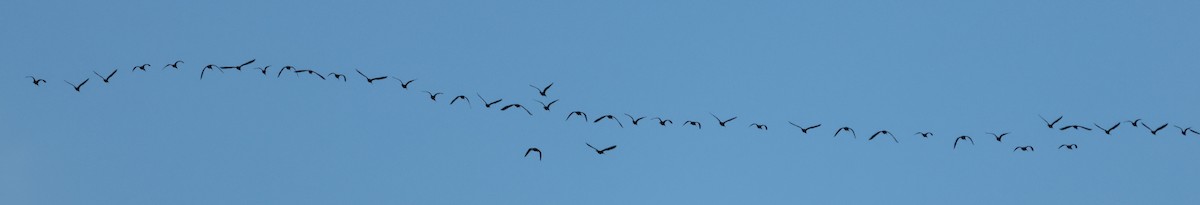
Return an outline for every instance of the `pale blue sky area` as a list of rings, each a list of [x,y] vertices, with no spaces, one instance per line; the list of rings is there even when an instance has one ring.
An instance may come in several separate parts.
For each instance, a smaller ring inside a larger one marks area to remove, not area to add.
[[[1038,116],[1065,116],[1058,126],[1108,124],[1141,118],[1146,123],[1200,127],[1197,90],[1200,60],[1200,2],[1194,1],[478,1],[317,2],[289,1],[0,1],[0,202],[0,204],[1191,204],[1200,201],[1196,157],[1200,155],[1200,134],[1182,135],[1172,126],[1152,136],[1145,128],[1123,125],[1107,136],[1103,132],[1048,129]],[[291,74],[275,77],[276,69],[286,65],[351,75],[347,82]],[[535,115],[482,107],[475,95],[527,105]],[[625,126],[563,119],[575,109],[595,117],[613,113]],[[234,65],[256,58],[244,71],[208,72],[202,81],[198,77],[204,64]],[[354,70],[401,79],[418,79],[406,91],[393,79],[368,84]],[[671,118],[676,124],[664,127],[648,119],[632,126],[624,114]],[[899,142],[865,139],[877,130],[893,130]],[[971,135],[976,143],[951,149],[955,136]],[[545,160],[521,157],[529,146],[544,150]],[[91,73],[120,69],[107,85]],[[721,128],[709,114],[740,117]],[[842,125],[854,128],[859,136],[832,136]],[[619,148],[598,156],[585,143]],[[544,98],[528,86],[555,83]],[[446,105],[456,95],[470,96],[473,104]],[[824,125],[803,133],[787,122]],[[91,78],[79,93],[65,84]],[[534,101],[561,100],[546,112]],[[446,92],[434,103],[422,91]],[[987,132],[1012,132],[997,143]],[[184,60],[179,70],[159,68],[176,60]],[[703,130],[680,125],[687,120],[701,121]],[[269,77],[250,69],[271,64]],[[1035,146],[1035,152],[1012,152],[1016,146]],[[40,86],[30,84],[29,74],[48,81]],[[750,128],[751,122],[769,125],[767,132]],[[129,70],[144,63],[153,64],[146,72]],[[1063,144],[1079,144],[1077,150],[1054,149]],[[912,134],[924,131],[936,133],[927,139]]]

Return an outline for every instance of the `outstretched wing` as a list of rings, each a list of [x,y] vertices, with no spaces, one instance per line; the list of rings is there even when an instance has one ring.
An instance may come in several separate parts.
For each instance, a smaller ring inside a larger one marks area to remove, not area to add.
[[[614,145],[609,147],[608,147],[600,151],[609,151],[614,149],[618,146]]]
[[[591,143],[585,143],[587,146],[595,150],[599,150],[597,149],[593,146],[589,144]]]

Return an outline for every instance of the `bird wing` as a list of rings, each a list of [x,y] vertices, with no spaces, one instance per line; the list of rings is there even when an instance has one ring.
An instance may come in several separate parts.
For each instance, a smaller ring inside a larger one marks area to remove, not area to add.
[[[547,86],[545,88],[541,89],[541,93],[544,93],[548,91],[548,89],[550,89],[554,84],[553,82],[551,83]]]
[[[954,141],[953,149],[957,149],[956,148],[958,141],[962,139],[963,138],[956,138],[955,143]]]
[[[609,151],[614,149],[618,146],[614,145],[609,147],[608,147],[600,151]]]
[[[587,146],[595,150],[599,150],[597,149],[593,146],[589,144],[591,143],[585,143]]]
[[[528,149],[524,156],[527,157],[530,152],[534,151],[535,150],[531,148],[529,149]]]
[[[255,62],[256,59],[253,59],[245,63],[241,64],[242,65],[237,67],[240,67],[251,64],[251,63]]]
[[[527,112],[527,114],[532,116],[532,113],[526,108],[522,106],[520,108],[524,109],[523,110]]]
[[[356,72],[362,76],[367,79],[371,79],[368,77],[360,71],[361,70],[356,69]]]
[[[88,79],[86,79],[77,86],[77,87],[81,87],[85,85],[90,79],[89,77]],[[1167,125],[1162,126],[1164,127]],[[1163,128],[1158,128],[1161,129]]]
[[[117,73],[118,69],[114,69],[114,71],[113,71],[106,77],[105,78],[105,79],[109,79],[110,78]]]
[[[1059,129],[1062,130],[1066,130],[1072,127],[1069,126],[1065,126]]]
[[[1163,125],[1155,129],[1155,131],[1159,131],[1163,129],[1169,125],[1169,123],[1165,124],[1163,124]]]

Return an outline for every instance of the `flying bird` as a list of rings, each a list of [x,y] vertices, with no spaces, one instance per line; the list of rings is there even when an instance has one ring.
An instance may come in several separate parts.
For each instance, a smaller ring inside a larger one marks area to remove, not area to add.
[[[326,77],[317,72],[313,70],[303,69],[305,70],[296,70],[293,72],[298,74],[301,73],[306,73],[318,76],[320,79],[325,80],[326,80]]]
[[[589,147],[593,149],[597,154],[601,154],[601,155],[608,151],[610,151],[616,148],[617,146],[615,145],[608,147],[604,149],[598,149],[593,146],[589,144],[585,143]]]
[[[1040,115],[1038,116],[1047,124],[1048,128],[1049,128],[1053,129],[1055,124],[1056,124],[1064,117],[1062,116],[1058,117],[1057,119],[1052,122],[1051,122],[1047,120],[1043,117]]]
[[[1035,151],[1033,147],[1031,146],[1019,146],[1013,149],[1014,152],[1018,150],[1023,151]]]
[[[1002,142],[1002,138],[1010,133],[1006,132],[998,135],[994,133],[985,133],[992,135],[998,142]]]
[[[632,124],[636,126],[637,125],[639,124],[639,121],[647,117],[644,117],[646,116],[636,118],[629,114],[625,113],[625,115],[632,119],[631,120]]]
[[[673,124],[673,121],[672,121],[668,119],[664,119],[660,117],[652,118],[652,119],[657,120],[658,120],[658,123],[662,126],[666,126],[667,123]]]
[[[1111,135],[1111,132],[1117,128],[1123,123],[1119,122],[1109,128],[1105,129],[1107,128],[1102,127],[1099,125],[1094,123],[1094,126],[1105,132],[1106,135]]]
[[[134,68],[130,71],[135,71],[140,69],[141,70],[146,71],[145,67],[152,66],[149,64],[144,64],[142,65],[132,67]]]
[[[203,68],[201,73],[200,78],[202,80],[206,71],[208,70],[217,70],[223,73],[223,70],[217,69],[217,66],[213,64],[210,64]]]
[[[719,126],[725,127],[727,123],[736,119],[738,118],[736,116],[725,120],[723,120],[715,115],[716,114],[709,113],[715,118],[716,118],[719,123]]]
[[[1138,122],[1139,124],[1142,119],[1136,119],[1131,121],[1126,121],[1124,122],[1128,122],[1134,127],[1138,127]]]
[[[255,59],[252,59],[240,65],[236,66],[222,66],[219,68],[224,69],[235,69],[239,71],[243,69],[241,68],[254,62],[255,62]]]
[[[1089,128],[1084,126],[1078,125],[1069,125],[1061,128],[1059,129],[1064,131],[1068,129],[1075,129],[1077,130],[1082,129],[1087,131],[1091,131],[1092,129]]]
[[[538,90],[539,94],[542,96],[547,96],[546,94],[549,88],[550,89],[554,84],[553,82],[543,88],[537,87],[539,86],[529,85],[529,86],[534,88]]]
[[[173,63],[169,64],[167,64],[161,69],[160,70],[164,69],[168,67],[172,67],[173,68],[178,69],[178,64],[180,63],[184,63],[183,61],[179,60],[178,60]]]
[[[469,106],[472,105],[469,99],[464,95],[461,95],[454,97],[450,103],[448,104],[453,105],[457,100],[461,99],[467,102]]]
[[[964,136],[957,137],[955,140],[954,144],[953,149],[956,149],[957,145],[957,143],[961,140],[969,140],[973,146],[974,144],[973,140],[971,137],[963,135]]]
[[[789,121],[788,123],[796,127],[801,129],[802,133],[803,133],[807,134],[807,131],[821,126],[821,124],[813,125],[814,126],[805,127],[801,126]]]
[[[573,116],[582,116],[586,122],[588,119],[587,114],[581,111],[574,111],[570,113],[569,113],[567,118],[565,119],[568,120]]]
[[[622,129],[623,127],[623,125],[615,116],[611,115],[604,115],[594,120],[593,123],[597,123],[602,120],[606,119],[610,119],[618,123],[618,124]]]
[[[368,83],[373,83],[373,81],[377,80],[381,80],[389,78],[387,77],[389,76],[373,77],[369,77],[367,76],[357,69],[356,68],[356,72],[357,72],[366,79]],[[405,85],[404,87],[406,87]]]
[[[348,78],[343,74],[338,73],[334,72],[330,72],[332,73],[327,74],[327,76],[332,76],[336,79],[341,79],[345,82],[346,82]]]
[[[103,82],[107,84],[113,75],[115,75],[119,69],[114,69],[109,75],[105,76],[101,75],[98,73],[94,71],[93,71],[95,75],[96,75],[102,79],[102,83]]]
[[[700,122],[692,121],[685,121],[684,126],[692,125],[697,127],[698,129],[702,129],[701,123]]]
[[[534,101],[536,101],[543,105],[543,109],[547,111],[549,111],[551,106],[560,100],[556,99],[548,103],[545,103],[541,101],[537,100]]]
[[[423,92],[428,94],[429,95],[431,100],[436,101],[437,96],[444,93],[438,92],[439,93],[435,93],[428,91],[423,91]]]
[[[934,134],[931,132],[918,132],[913,135],[920,135],[925,138],[927,138],[932,135]]]
[[[753,127],[757,129],[764,130],[768,130],[768,126],[764,124],[753,123],[748,127]]]
[[[400,81],[402,88],[407,90],[409,85],[410,84],[417,79],[414,79],[406,81],[401,80],[397,78],[391,78],[399,81]]]
[[[898,143],[898,139],[890,132],[886,130],[881,130],[872,135],[869,139],[868,137],[868,141],[872,140],[877,136],[882,134],[886,134],[892,137],[895,142]]]
[[[263,75],[266,76],[267,74],[268,68],[269,70],[270,65],[267,66],[258,68],[254,68],[260,70]],[[281,71],[282,73],[282,70]]]
[[[35,84],[35,86],[40,86],[41,82],[42,83],[48,82],[44,79],[40,79],[33,76],[27,76],[25,77],[33,79],[33,84]]]
[[[525,154],[525,157],[529,157],[527,156],[532,152],[537,152],[538,154],[539,161],[543,160],[542,159],[542,152],[539,148],[533,147],[534,148],[529,148]]]
[[[520,108],[526,111],[527,113],[528,114],[532,116],[532,113],[527,109],[523,106],[519,104],[512,104],[504,106],[499,110],[504,111],[511,108]]]
[[[1078,145],[1074,144],[1063,144],[1057,149],[1067,148],[1069,150],[1077,149],[1078,147]]]
[[[292,66],[288,65],[290,66],[285,66],[281,69],[279,70],[277,74],[277,78],[281,76],[282,72],[284,72],[286,70],[290,70],[294,71],[296,70],[294,66]]]
[[[489,108],[493,105],[502,101],[504,99],[498,99],[494,101],[491,101],[490,103],[486,100],[480,95],[477,93],[478,98],[479,96],[480,101],[485,103],[485,108]]]
[[[81,84],[76,85],[68,81],[63,81],[69,84],[73,87],[75,91],[80,92],[81,87],[85,85],[90,79],[91,78],[87,79],[86,79],[80,83]]]
[[[835,133],[834,137],[838,136],[838,133],[839,135],[841,131],[847,131],[851,132],[855,139],[856,137],[856,133],[852,128],[848,127],[840,127]]]
[[[1166,123],[1158,127],[1159,128],[1151,129],[1147,124],[1143,123],[1141,123],[1143,127],[1144,127],[1150,131],[1152,135],[1156,135],[1158,131],[1160,131],[1166,127],[1167,127],[1169,123]]]

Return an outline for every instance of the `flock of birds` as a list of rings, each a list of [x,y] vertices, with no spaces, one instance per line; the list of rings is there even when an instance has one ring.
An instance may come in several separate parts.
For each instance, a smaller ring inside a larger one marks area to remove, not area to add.
[[[349,81],[349,77],[343,73],[331,72],[326,74],[310,69],[302,69],[289,65],[278,69],[275,76],[279,79],[285,71],[293,73],[298,77],[303,74],[316,77],[322,80],[336,80]],[[1140,119],[1136,119],[1116,123],[1110,126],[1102,126],[1093,122],[1094,127],[1108,135],[1124,124],[1134,127],[1143,127],[1152,135],[1156,135],[1170,125],[1168,122],[1155,127],[1147,124]],[[622,128],[626,127],[621,118],[611,114],[590,118],[585,111],[572,111],[567,114],[565,121],[570,121],[573,117],[591,123],[611,122]],[[477,92],[476,96],[485,108],[499,107],[500,112],[519,109],[532,116],[533,112],[520,103],[512,103],[499,105],[504,99],[487,100]],[[1063,131],[1093,131],[1092,127],[1076,124],[1057,126],[1062,120],[1063,115],[1052,120],[1039,116],[1048,128]],[[206,72],[213,70],[223,73],[227,70],[241,71],[244,67],[256,63],[253,59],[240,64],[223,66],[208,64],[201,69],[199,77],[202,81]],[[377,81],[392,79],[399,81],[401,88],[407,90],[416,79],[405,80],[388,76],[369,76],[358,69],[354,70],[369,84],[373,84]],[[871,142],[878,137],[886,136],[892,139],[895,144],[900,142],[891,130],[879,130],[866,139]],[[733,121],[738,120],[736,116],[725,118],[709,113],[719,127],[727,127]],[[822,127],[822,124],[803,125],[788,121],[788,123],[797,128],[804,134],[808,134],[812,130]],[[857,132],[847,125],[836,129],[832,136],[837,137],[843,134],[850,134],[857,140]],[[952,149],[956,149],[960,142],[968,142],[972,145],[976,144],[973,137],[966,135],[962,135],[954,138]],[[93,71],[95,75],[107,85],[121,69],[115,69],[106,75]],[[75,83],[64,80],[75,92],[82,92],[82,88],[90,81],[90,77]],[[548,97],[548,93],[554,83],[543,86],[530,85],[542,97]],[[625,115],[632,126],[640,126],[642,121],[650,116]],[[450,106],[462,101],[473,107],[471,100],[467,95],[456,95],[449,102]],[[652,117],[651,120],[660,126],[674,125],[675,121],[662,117]],[[598,154],[602,155],[617,148],[616,145],[600,148],[584,143]],[[681,126],[703,129],[701,120],[685,120]],[[1200,136],[1200,131],[1191,128],[1176,126],[1182,136],[1186,136],[1190,133]],[[560,100],[556,99],[547,102],[536,100],[544,111],[548,111]],[[529,147],[525,153],[525,158],[536,151],[539,162],[542,158],[542,150],[536,147]],[[421,92],[427,93],[431,101],[438,102],[438,97],[446,93],[425,90]],[[751,123],[746,127],[765,131],[770,129],[766,123]],[[47,80],[33,76],[27,76],[35,86],[47,85]],[[178,70],[184,61],[176,61],[163,66],[160,70],[171,68]],[[988,133],[999,143],[1010,133]],[[1012,151],[1036,151],[1032,145],[1016,146]],[[269,77],[270,65],[252,68]],[[1074,150],[1080,147],[1075,144],[1060,144],[1057,149]],[[129,72],[146,71],[150,64],[133,66]],[[933,136],[934,132],[915,132],[924,139]]]

